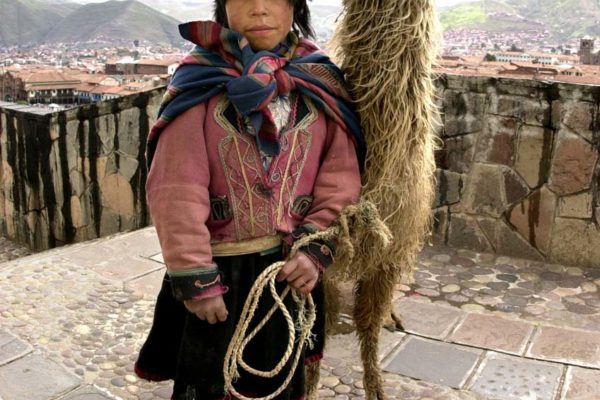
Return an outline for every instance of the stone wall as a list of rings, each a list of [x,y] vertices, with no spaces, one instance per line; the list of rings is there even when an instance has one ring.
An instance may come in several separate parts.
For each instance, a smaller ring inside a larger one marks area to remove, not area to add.
[[[438,78],[439,102],[444,112],[440,132],[444,148],[437,153],[438,194],[434,206],[436,217],[435,240],[456,247],[570,264],[600,267],[600,198],[599,191],[600,177],[598,160],[600,137],[600,86],[590,86],[548,83],[534,81],[446,75]]]
[[[438,193],[434,206],[436,220],[434,240],[455,247],[589,266],[600,266],[600,211],[598,147],[600,142],[600,87],[549,83],[522,80],[444,75],[437,79],[440,106],[443,112],[440,133],[444,146],[437,154]],[[58,113],[41,113],[30,107],[0,103],[0,175],[0,234],[39,250],[146,226],[150,221],[145,200],[144,183],[146,176],[144,157],[146,136],[155,116],[164,88]]]
[[[39,250],[50,248],[68,243],[87,240],[119,232],[147,226],[150,221],[145,200],[144,184],[146,177],[144,157],[146,137],[157,110],[164,88],[56,113],[41,112],[36,108],[5,103],[0,104],[0,177],[0,234]]]

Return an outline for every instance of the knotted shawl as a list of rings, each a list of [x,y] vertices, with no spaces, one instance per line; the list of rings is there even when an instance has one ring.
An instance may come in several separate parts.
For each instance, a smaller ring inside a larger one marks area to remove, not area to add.
[[[161,103],[158,120],[153,126],[148,137],[147,152],[147,161],[150,168],[160,133],[173,119],[191,107],[204,102],[222,92],[226,92],[230,101],[242,116],[249,119],[254,129],[258,147],[266,155],[273,156],[279,153],[278,132],[267,104],[276,96],[287,95],[294,89],[307,96],[350,135],[355,145],[360,166],[362,172],[366,151],[365,141],[362,134],[358,117],[353,109],[342,72],[316,45],[305,39],[300,39],[291,31],[285,42],[270,51],[254,51],[243,36],[212,21],[196,21],[179,25],[180,35],[195,44],[194,48],[181,62],[174,74]]]

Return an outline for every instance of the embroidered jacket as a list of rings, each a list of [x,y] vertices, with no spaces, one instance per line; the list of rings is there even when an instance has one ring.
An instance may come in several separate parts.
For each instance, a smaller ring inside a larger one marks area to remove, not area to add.
[[[213,249],[245,241],[268,241],[272,238],[287,236],[288,244],[303,233],[327,228],[347,204],[357,201],[360,190],[360,176],[355,147],[349,135],[314,106],[309,98],[292,93],[289,122],[280,134],[281,150],[265,170],[255,139],[235,109],[223,94],[189,109],[169,124],[161,134],[147,182],[147,198],[176,298],[181,299],[211,297],[227,290],[219,284],[218,266],[213,262]],[[334,249],[330,243],[319,243],[303,248],[316,263],[326,267]]]

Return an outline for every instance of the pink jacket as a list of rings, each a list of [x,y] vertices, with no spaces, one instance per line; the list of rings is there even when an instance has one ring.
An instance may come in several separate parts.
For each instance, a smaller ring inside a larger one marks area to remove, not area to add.
[[[247,133],[240,133],[241,122],[225,95],[218,95],[206,103],[192,107],[169,124],[161,134],[146,185],[147,199],[169,274],[201,272],[203,268],[215,268],[212,250],[220,245],[290,234],[298,225],[310,224],[319,229],[326,229],[345,206],[357,200],[360,192],[360,174],[354,145],[349,135],[336,124],[332,122],[307,99],[295,102],[292,110],[293,126],[282,133],[280,154],[274,158],[268,171],[263,169],[255,137]]]

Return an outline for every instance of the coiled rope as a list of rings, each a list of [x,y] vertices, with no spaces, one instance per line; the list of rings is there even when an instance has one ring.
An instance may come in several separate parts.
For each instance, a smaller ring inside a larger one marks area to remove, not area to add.
[[[276,288],[276,276],[286,262],[276,262],[270,266],[259,276],[251,289],[241,314],[240,319],[226,353],[223,371],[226,391],[241,400],[271,400],[280,394],[289,384],[294,374],[303,350],[303,344],[310,341],[311,331],[316,319],[316,307],[310,293],[305,299],[300,297],[288,285],[280,295]],[[258,370],[248,365],[243,359],[243,354],[247,346],[279,308],[286,321],[288,328],[288,343],[287,348],[280,361],[271,371]],[[256,398],[250,398],[238,393],[232,382],[239,377],[239,366],[253,375],[265,378],[273,378],[281,372],[292,355],[296,338],[296,325],[299,331],[298,342],[290,370],[287,377],[278,389],[268,396]],[[268,286],[275,303],[267,314],[251,333],[246,336],[249,326],[264,290]],[[298,310],[296,324],[284,303],[284,299],[291,293]]]
[[[285,264],[285,260],[270,265],[256,280],[250,291],[225,356],[223,371],[226,392],[241,400],[271,400],[283,392],[290,383],[298,364],[305,343],[311,345],[311,332],[316,319],[316,307],[310,293],[306,298],[302,298],[288,286],[279,294],[276,289],[276,276]],[[362,201],[358,204],[346,207],[331,227],[326,230],[304,236],[295,242],[290,252],[290,258],[302,247],[314,240],[336,238],[338,242],[338,254],[345,265],[355,256],[353,240],[355,236],[372,238],[372,249],[385,249],[392,239],[391,233],[381,219],[374,205],[367,201]],[[279,363],[271,371],[262,371],[248,365],[243,359],[243,354],[246,348],[277,310],[281,311],[288,327],[288,345]],[[235,389],[233,382],[240,377],[239,366],[252,375],[271,379],[282,371],[294,352],[294,346],[297,341],[297,346],[288,375],[279,388],[267,396],[252,398],[242,395]],[[248,334],[249,325],[254,316],[261,297],[268,285],[275,303],[258,325]],[[298,310],[295,322],[283,301],[291,293]],[[350,276],[347,271],[338,271],[339,276]],[[296,341],[296,329],[299,333]]]

